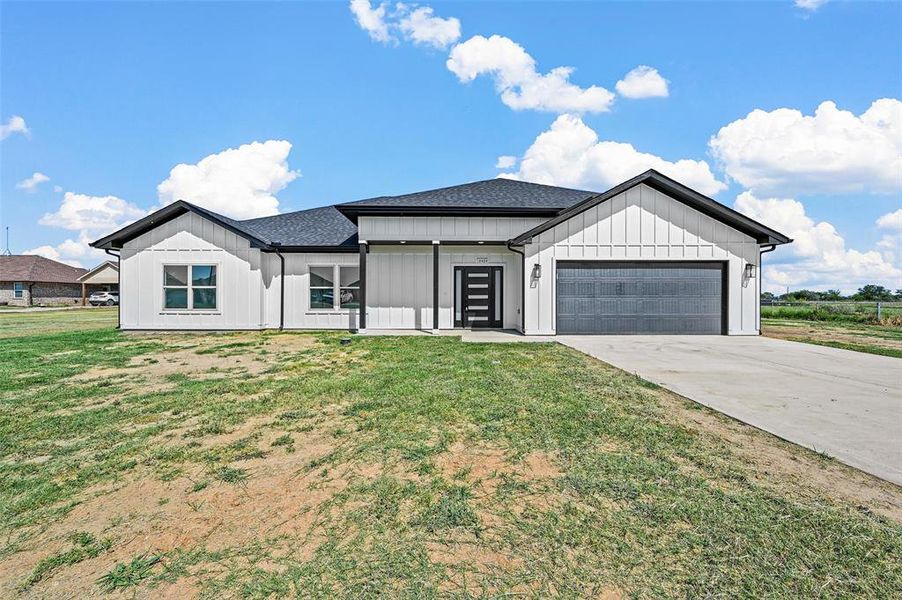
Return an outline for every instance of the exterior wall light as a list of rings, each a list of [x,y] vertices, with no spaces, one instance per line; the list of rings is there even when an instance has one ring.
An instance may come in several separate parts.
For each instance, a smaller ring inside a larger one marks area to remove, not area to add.
[[[755,278],[756,274],[756,265],[749,263],[745,265],[745,273],[746,277],[750,279]]]
[[[541,273],[542,269],[540,264],[534,264],[531,275],[532,279],[538,279],[541,277]]]

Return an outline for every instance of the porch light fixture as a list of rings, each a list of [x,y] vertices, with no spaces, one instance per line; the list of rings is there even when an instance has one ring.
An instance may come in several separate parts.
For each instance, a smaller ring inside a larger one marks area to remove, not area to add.
[[[756,265],[749,263],[745,265],[745,273],[746,277],[750,279],[755,278],[756,274]]]
[[[542,269],[540,264],[534,264],[531,275],[532,279],[537,279],[541,277],[541,273]]]

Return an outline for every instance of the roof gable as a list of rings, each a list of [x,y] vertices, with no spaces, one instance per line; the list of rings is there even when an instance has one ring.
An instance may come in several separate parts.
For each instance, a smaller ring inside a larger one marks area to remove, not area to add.
[[[117,263],[109,260],[101,263],[93,268],[89,270],[79,277],[78,276],[78,281],[84,281],[108,268],[116,271],[117,272],[119,271],[119,267]]]
[[[251,246],[269,251],[279,248],[299,248],[312,247],[344,250],[356,246],[356,226],[332,206],[324,207],[241,221],[233,219],[184,201],[179,200],[117,231],[91,243],[93,247],[110,249],[121,248],[128,241],[188,212],[197,214],[250,241]]]
[[[675,199],[752,237],[760,244],[784,244],[793,241],[786,236],[712,199],[705,196],[654,170],[649,170],[644,173],[616,186],[605,192],[593,196],[560,212],[557,216],[511,240],[511,245],[522,245],[531,242],[533,237],[567,220],[640,184],[645,184]]]

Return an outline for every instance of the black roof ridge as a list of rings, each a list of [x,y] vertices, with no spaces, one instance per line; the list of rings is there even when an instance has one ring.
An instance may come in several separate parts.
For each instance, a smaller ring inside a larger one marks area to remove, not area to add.
[[[536,186],[579,193],[594,194],[599,194],[597,191],[566,187],[523,180],[497,176],[493,178],[484,179],[413,192],[391,195],[383,195],[359,199],[340,203],[333,205],[337,208],[355,204],[377,200],[401,198],[405,196],[410,196],[433,193],[476,184],[499,181]],[[437,207],[441,207],[441,205],[433,205]]]

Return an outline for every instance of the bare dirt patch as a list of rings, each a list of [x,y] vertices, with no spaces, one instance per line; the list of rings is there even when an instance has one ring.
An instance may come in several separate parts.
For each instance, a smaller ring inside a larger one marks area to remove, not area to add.
[[[704,408],[693,410],[691,401],[664,389],[653,392],[676,420],[692,429],[715,435],[727,441],[732,451],[740,455],[752,469],[758,483],[767,486],[779,486],[782,491],[793,489],[800,494],[821,495],[834,499],[847,501],[902,523],[902,488],[832,460],[822,458],[767,433]]]
[[[306,542],[302,545],[311,556],[319,542],[317,525],[321,516],[319,508],[348,484],[345,471],[333,469],[326,473],[306,468],[310,462],[328,454],[335,445],[330,438],[309,433],[304,436],[297,435],[292,453],[277,449],[260,458],[234,463],[248,474],[242,483],[219,482],[204,466],[198,466],[187,475],[165,483],[147,473],[137,473],[131,480],[112,486],[104,486],[84,492],[82,502],[63,519],[31,540],[26,549],[0,562],[0,597],[11,597],[21,593],[25,597],[88,597],[100,593],[95,581],[119,562],[127,562],[137,555],[163,553],[178,549],[204,548],[212,551],[285,536]],[[113,543],[108,552],[63,569],[23,592],[18,588],[41,559],[65,550],[71,545],[68,541],[74,532],[89,532],[99,539],[110,538]],[[189,596],[192,584],[190,576],[175,587],[167,586],[166,591],[176,597]],[[268,448],[280,432],[266,431],[260,437],[260,446]],[[219,445],[234,439],[237,431],[209,440]],[[205,488],[195,491],[195,483],[209,481]]]
[[[234,374],[259,375],[272,366],[282,356],[302,351],[312,347],[317,343],[313,336],[301,334],[284,334],[273,336],[263,336],[259,333],[248,332],[226,336],[208,335],[203,336],[179,334],[174,340],[172,335],[166,337],[167,351],[132,357],[125,368],[95,367],[71,378],[74,382],[104,381],[123,386],[129,392],[146,392],[172,389],[175,385],[166,379],[173,375],[183,375],[196,379],[212,379]]]
[[[508,457],[506,452],[500,448],[480,444],[476,445],[456,441],[448,450],[437,457],[436,465],[444,477],[449,480],[463,480],[480,493],[488,496],[493,495],[505,474],[516,475],[520,478],[529,481],[548,481],[560,476],[560,471],[550,454],[542,452],[530,452],[517,461]]]
[[[865,330],[856,330],[853,324],[842,328],[825,325],[811,325],[802,323],[784,324],[768,324],[762,326],[762,334],[768,337],[793,341],[804,340],[809,340],[817,342],[835,342],[870,346],[898,350],[902,350],[902,339],[894,339],[887,337],[881,337]]]

